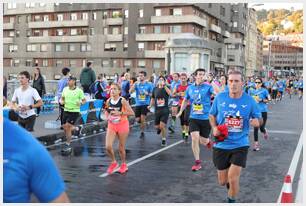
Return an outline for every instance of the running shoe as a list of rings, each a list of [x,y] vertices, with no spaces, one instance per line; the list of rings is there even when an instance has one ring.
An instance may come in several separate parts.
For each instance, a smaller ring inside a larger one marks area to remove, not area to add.
[[[185,143],[189,142],[188,141],[188,137],[189,137],[188,133],[185,133],[184,138]]]
[[[201,167],[202,169],[201,164],[196,164],[192,166],[192,171],[197,171],[201,169]]]
[[[169,130],[171,134],[175,133],[174,129],[170,126],[171,127],[168,127]]]
[[[61,154],[68,155],[72,152],[72,150],[71,146],[66,143],[65,143],[61,151],[63,153]]]
[[[260,150],[259,143],[254,143],[253,151],[259,151]]]
[[[118,167],[118,163],[116,162],[112,163],[111,163],[107,170],[108,175],[109,174],[112,174],[117,167]]]
[[[122,163],[124,164],[121,164],[121,166],[118,172],[122,174],[123,174],[128,171],[128,168],[126,163]]]
[[[166,146],[167,144],[166,143],[166,139],[162,139],[161,144],[161,146]]]

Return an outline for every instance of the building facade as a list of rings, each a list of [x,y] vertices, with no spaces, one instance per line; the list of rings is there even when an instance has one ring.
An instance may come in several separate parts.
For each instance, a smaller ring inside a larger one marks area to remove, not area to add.
[[[263,76],[265,75],[265,71],[263,65],[263,36],[259,29],[257,29],[257,40],[256,45],[257,43],[256,56],[256,66],[257,70],[255,71],[254,75],[259,76]]]
[[[255,72],[258,69],[256,63],[257,65],[257,24],[256,26],[257,17],[255,9],[251,8],[249,9],[248,10],[248,23],[246,35],[246,76],[254,76]]]
[[[93,67],[96,73],[105,73],[109,75],[116,73],[120,74],[128,69],[135,73],[141,70],[146,70],[149,74],[167,69],[167,64],[166,60],[168,51],[164,47],[170,37],[186,33],[202,38],[207,44],[205,51],[209,50],[209,60],[207,69],[213,72],[224,72],[230,67],[237,67],[243,69],[245,65],[244,55],[247,4],[219,4],[215,3],[199,4],[119,4],[97,3],[90,4],[66,3],[6,3],[4,7],[3,27],[4,41],[3,49],[4,53],[4,76],[17,75],[22,70],[33,71],[36,66],[40,67],[48,79],[58,78],[61,74],[61,68],[70,67],[74,75],[79,76],[81,70],[85,65],[87,61],[93,62]]]

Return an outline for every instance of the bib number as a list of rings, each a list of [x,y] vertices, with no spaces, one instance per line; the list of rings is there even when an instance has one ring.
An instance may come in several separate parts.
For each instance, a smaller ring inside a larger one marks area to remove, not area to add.
[[[165,99],[163,98],[159,99],[157,99],[157,107],[164,107],[165,105]]]
[[[196,114],[203,114],[204,107],[203,104],[193,104],[193,113]]]
[[[145,101],[146,99],[146,95],[145,94],[141,94],[140,96],[139,94],[139,100],[141,101]]]
[[[243,126],[243,118],[231,117],[226,117],[225,122],[226,126],[227,125],[229,133],[230,132],[242,132]]]

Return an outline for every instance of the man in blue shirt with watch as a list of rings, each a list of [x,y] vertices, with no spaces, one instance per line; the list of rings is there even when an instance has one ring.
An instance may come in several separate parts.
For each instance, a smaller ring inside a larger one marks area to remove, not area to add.
[[[243,77],[240,71],[234,71],[229,71],[228,79],[229,91],[221,93],[217,95],[211,108],[209,120],[215,137],[219,136],[220,132],[217,127],[219,125],[225,125],[228,130],[228,137],[221,141],[217,141],[213,149],[213,162],[217,170],[219,185],[226,185],[228,189],[228,202],[235,202],[235,199],[239,191],[239,180],[241,171],[246,165],[247,156],[249,145],[249,129],[250,125],[254,127],[259,127],[262,122],[261,117],[261,113],[254,99],[243,91]]]

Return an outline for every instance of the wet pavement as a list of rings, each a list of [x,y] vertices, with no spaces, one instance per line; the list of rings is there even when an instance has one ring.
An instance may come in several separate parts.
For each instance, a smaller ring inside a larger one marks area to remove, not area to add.
[[[214,203],[225,202],[227,188],[217,185],[216,171],[212,162],[212,151],[201,146],[202,170],[195,172],[190,171],[194,161],[190,143],[184,143],[181,139],[180,129],[177,124],[176,134],[169,135],[167,146],[177,143],[176,145],[130,166],[127,174],[122,175],[117,173],[104,177],[99,177],[105,173],[110,161],[105,152],[105,133],[91,136],[72,143],[73,151],[72,155],[65,157],[60,154],[60,146],[52,146],[48,148],[56,163],[66,183],[68,194],[72,202],[116,203],[137,202],[155,203],[184,202],[203,202]],[[284,176],[288,170],[290,162],[302,130],[302,102],[295,98],[291,100],[285,98],[283,102],[273,105],[268,117],[267,127],[270,132],[269,140],[260,139],[262,146],[260,152],[249,151],[246,169],[243,169],[240,182],[241,190],[237,198],[238,202],[276,202],[282,186]],[[151,123],[146,130],[144,139],[139,138],[139,127],[132,128],[126,145],[127,163],[131,162],[161,149],[160,139]],[[119,159],[117,141],[115,144],[117,161]],[[253,139],[253,133],[250,138]]]

